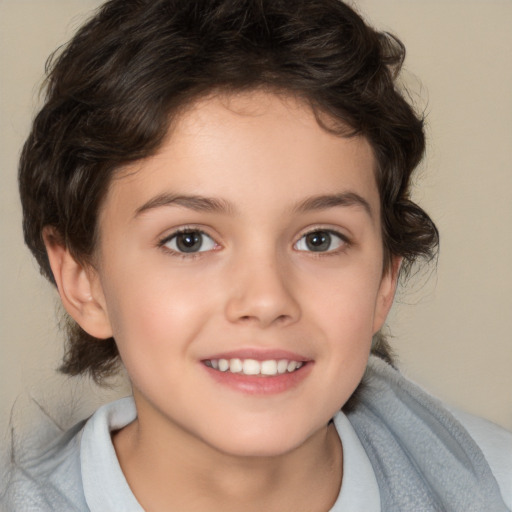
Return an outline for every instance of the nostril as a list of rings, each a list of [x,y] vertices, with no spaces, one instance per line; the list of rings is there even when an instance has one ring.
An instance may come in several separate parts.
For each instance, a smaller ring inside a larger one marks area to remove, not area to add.
[[[234,293],[229,296],[225,306],[225,311],[227,319],[231,322],[238,322],[245,325],[252,323],[264,325],[282,325],[297,320],[300,316],[300,308],[294,297],[283,288],[278,290],[267,286],[253,286],[252,288],[248,287],[243,293]]]

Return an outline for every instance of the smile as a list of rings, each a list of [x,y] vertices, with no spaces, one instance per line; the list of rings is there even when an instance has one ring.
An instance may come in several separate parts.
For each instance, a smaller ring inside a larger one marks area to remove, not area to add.
[[[237,358],[229,359],[209,359],[204,361],[205,365],[221,372],[235,373],[253,376],[259,375],[264,376],[271,376],[282,375],[288,373],[293,373],[304,365],[303,361],[298,361],[283,359],[276,360],[272,359],[260,361],[253,359],[241,359]]]

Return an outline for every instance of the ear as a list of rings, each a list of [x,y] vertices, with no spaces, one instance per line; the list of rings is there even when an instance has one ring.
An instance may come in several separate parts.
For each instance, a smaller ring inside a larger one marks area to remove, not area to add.
[[[398,257],[393,257],[391,264],[385,271],[382,278],[377,297],[376,307],[374,319],[373,333],[378,332],[382,327],[392,306],[396,290],[402,258]]]
[[[43,231],[43,237],[52,271],[54,276],[62,303],[67,312],[87,333],[96,338],[105,339],[112,337],[112,331],[107,312],[105,300],[98,274],[95,270],[76,261],[53,228],[45,227]]]

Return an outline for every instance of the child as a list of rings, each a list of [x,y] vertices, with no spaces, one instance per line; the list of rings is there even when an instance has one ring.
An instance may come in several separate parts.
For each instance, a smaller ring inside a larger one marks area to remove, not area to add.
[[[465,418],[461,422],[393,370],[390,352],[379,331],[392,304],[397,281],[419,257],[433,258],[439,238],[433,222],[409,197],[410,176],[425,150],[422,121],[397,91],[394,83],[405,53],[398,39],[371,30],[350,7],[336,0],[155,0],[151,2],[112,0],[84,27],[54,64],[48,82],[48,97],[22,153],[20,173],[25,239],[44,273],[56,286],[70,319],[69,347],[61,370],[70,375],[89,374],[99,382],[113,373],[121,360],[133,385],[133,396],[108,405],[28,459],[14,464],[3,496],[6,510],[179,511],[251,510],[358,511],[451,511],[510,510],[510,465],[507,433]]]

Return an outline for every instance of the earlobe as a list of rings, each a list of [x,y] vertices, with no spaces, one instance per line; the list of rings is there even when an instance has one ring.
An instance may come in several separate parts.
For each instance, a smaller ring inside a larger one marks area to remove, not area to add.
[[[90,335],[97,338],[104,339],[112,337],[112,333],[104,298],[97,274],[93,269],[88,268],[76,261],[51,227],[46,227],[43,231],[43,237],[51,267],[61,300],[68,314]]]
[[[393,257],[390,267],[383,276],[381,282],[378,294],[374,322],[374,326],[373,330],[374,334],[379,331],[382,327],[392,306],[395,294],[402,261],[402,258],[398,257]]]

